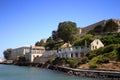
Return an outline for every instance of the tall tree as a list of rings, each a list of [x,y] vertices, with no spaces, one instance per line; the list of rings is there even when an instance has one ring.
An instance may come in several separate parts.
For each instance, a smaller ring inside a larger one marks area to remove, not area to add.
[[[8,60],[10,59],[12,49],[11,48],[6,50],[2,53],[4,54],[4,58]]]
[[[54,30],[53,32],[52,30],[52,37],[54,41],[55,41],[59,40],[58,33],[58,32]]]
[[[76,26],[76,23],[75,22],[67,21],[69,22],[65,22],[59,23],[57,33],[58,31],[58,37],[62,39],[63,40],[65,41],[63,42],[68,42],[68,41],[72,42],[74,38],[74,35],[77,34],[78,30]]]
[[[44,43],[44,39],[40,39],[42,40],[36,42],[35,45],[36,46],[44,46],[45,42]]]

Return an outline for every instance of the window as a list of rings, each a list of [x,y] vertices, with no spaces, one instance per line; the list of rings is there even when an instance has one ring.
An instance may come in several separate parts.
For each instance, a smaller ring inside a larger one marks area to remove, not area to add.
[[[39,57],[39,55],[36,56]]]
[[[98,42],[97,40],[97,44],[98,46]]]
[[[94,51],[94,47],[93,45],[93,49]]]
[[[95,49],[97,49],[97,46],[95,46]]]
[[[84,57],[84,53],[82,51],[80,54],[80,57]]]
[[[78,53],[75,53],[75,57],[78,58]]]
[[[73,53],[71,53],[71,58],[73,58]]]
[[[64,58],[64,54],[62,54],[62,58]]]

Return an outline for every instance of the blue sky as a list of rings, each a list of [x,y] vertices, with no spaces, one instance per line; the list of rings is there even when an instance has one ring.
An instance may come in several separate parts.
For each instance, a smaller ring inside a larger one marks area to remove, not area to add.
[[[115,18],[120,19],[120,0],[0,0],[0,38],[1,36],[0,43],[0,57],[3,57],[2,52],[8,48],[14,48],[26,45],[34,45],[36,41],[38,41],[43,38],[47,38],[52,35],[51,34],[52,31],[57,29],[59,22],[67,21],[71,21],[76,22],[78,27],[84,27],[93,23],[100,21],[104,19]]]

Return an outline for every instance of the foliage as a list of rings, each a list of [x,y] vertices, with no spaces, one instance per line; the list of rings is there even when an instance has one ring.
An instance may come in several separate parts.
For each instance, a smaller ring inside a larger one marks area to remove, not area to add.
[[[59,23],[58,28],[57,30],[52,31],[52,35],[47,39],[46,43],[43,43],[43,41],[39,41],[35,43],[35,46],[42,46],[47,47],[45,48],[49,50],[53,49],[51,50],[56,49],[58,49],[63,43],[64,42],[70,42],[71,43],[75,38],[75,36],[78,32],[78,28],[77,30],[76,23],[75,22],[67,21]]]
[[[110,61],[108,60],[113,60],[120,61],[120,45],[118,44],[113,44],[106,46],[102,48],[92,51],[91,51],[87,54],[86,55],[90,61],[89,63],[91,68],[92,67],[93,69],[93,67],[97,67],[97,65],[99,65],[103,63],[107,63]]]
[[[104,44],[106,47],[106,45],[115,44],[119,44],[120,42],[120,33],[115,33],[117,34],[112,34],[108,36],[103,36],[101,39],[101,40]]]
[[[89,59],[93,59],[91,58],[98,56],[99,55],[103,55],[110,58],[111,59],[112,59],[116,58],[116,54],[118,46],[116,45],[118,44],[112,44],[110,45],[109,45],[105,47],[92,51],[91,51],[87,54],[86,55]],[[111,57],[111,55],[112,55],[112,56]]]
[[[63,42],[68,42],[68,41],[72,42],[74,39],[74,35],[77,34],[78,30],[76,26],[76,23],[69,21],[67,22],[65,22],[59,23],[57,33],[58,31],[58,37],[62,39],[63,40],[65,41]]]
[[[25,62],[26,60],[25,56],[23,55],[22,55],[18,57],[18,62]]]
[[[73,46],[81,46],[90,45],[90,44],[93,40],[93,36],[90,34],[88,34],[82,37],[78,37],[73,43]]]
[[[35,45],[36,46],[44,46],[45,44],[43,39],[41,39],[41,40],[36,42]]]
[[[47,40],[47,42],[53,42],[54,41],[52,37],[49,37]]]
[[[88,62],[88,58],[86,57],[85,57],[78,59],[66,58],[68,59],[64,58],[60,58],[59,57],[55,58],[54,60],[52,60],[52,64],[55,65],[69,65],[69,67],[74,68],[78,67],[79,65],[84,64]],[[51,62],[50,60],[47,62]]]
[[[94,58],[93,60],[89,62],[89,67],[92,68],[96,68],[98,65],[97,66],[96,62]]]
[[[80,58],[80,60],[79,64],[84,64],[88,62],[88,60],[89,62],[88,57],[84,56],[86,57]]]
[[[99,65],[103,63],[108,63],[109,62],[109,58],[105,57],[106,56],[99,55],[99,56],[92,58],[92,61],[91,59],[89,63],[90,67],[91,68],[95,68]]]
[[[75,68],[79,66],[79,61],[78,60],[80,59],[73,59],[72,61],[72,59],[68,61],[69,65],[71,68]]]
[[[11,55],[11,50],[13,49],[8,49],[3,52],[4,56],[5,59],[9,60]]]
[[[53,32],[52,30],[52,39],[55,41],[61,40],[60,39],[58,36],[58,32],[54,30]]]
[[[95,35],[95,34],[94,30],[91,30],[86,33],[88,34]]]
[[[46,49],[51,50],[57,50],[60,46],[64,44],[63,41],[59,41],[55,42],[57,41],[53,41],[51,42],[47,42],[45,45]]]
[[[90,30],[87,34],[97,35],[101,35],[106,34],[113,33],[117,32],[118,28],[118,24],[111,19],[112,20],[108,20],[105,24],[106,25],[97,25],[94,29]]]
[[[117,53],[116,51],[117,57],[117,61],[120,61],[120,44],[117,48]]]
[[[56,60],[53,60],[52,64],[57,65],[55,64],[60,65],[66,64],[67,60],[65,58],[61,58],[57,57],[57,58],[54,59]]]

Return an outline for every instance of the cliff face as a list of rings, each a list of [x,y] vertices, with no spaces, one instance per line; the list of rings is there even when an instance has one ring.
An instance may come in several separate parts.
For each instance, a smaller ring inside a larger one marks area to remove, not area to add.
[[[89,32],[90,31],[95,29],[95,27],[99,26],[103,26],[103,28],[106,27],[107,23],[111,21],[114,22],[110,24],[110,25],[107,30],[109,31],[108,32],[111,32],[111,33],[114,32],[115,33],[120,32],[120,20],[116,19],[109,19],[107,20],[103,20],[93,24],[85,27],[84,28],[80,28],[78,29],[82,32],[79,33],[79,36],[83,36]],[[113,23],[115,23],[118,27],[117,28],[116,30],[112,31],[108,29],[111,29],[115,27],[114,24]],[[102,30],[103,34],[105,32],[107,32],[107,31]]]

